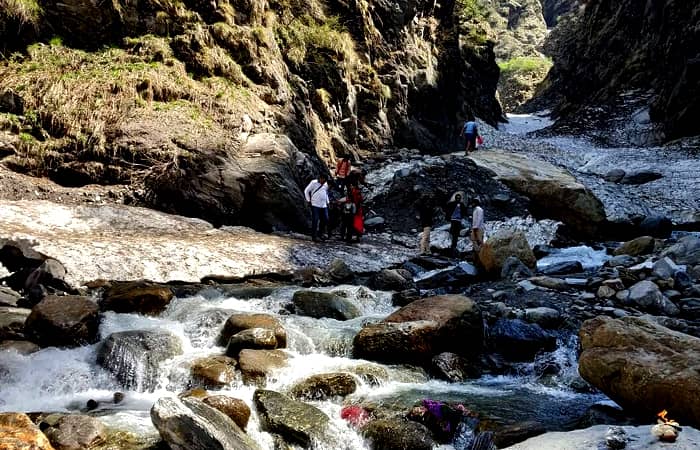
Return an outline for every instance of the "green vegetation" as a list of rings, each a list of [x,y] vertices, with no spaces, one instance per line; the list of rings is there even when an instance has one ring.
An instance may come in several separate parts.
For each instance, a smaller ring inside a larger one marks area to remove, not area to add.
[[[24,25],[38,26],[41,16],[43,12],[37,0],[0,0],[0,26],[2,23],[4,18],[13,19]]]
[[[337,17],[328,18],[323,23],[319,23],[308,14],[291,21],[287,26],[279,27],[277,31],[279,40],[282,47],[287,49],[286,56],[290,61],[298,65],[303,64],[311,52],[324,50],[333,52],[340,59],[353,64],[355,59],[354,44],[352,38],[345,27],[340,24]]]
[[[456,0],[455,5],[455,12],[459,22],[460,30],[461,34],[465,36],[470,43],[477,46],[483,45],[489,40],[487,18],[491,12],[480,2],[484,0]]]
[[[455,4],[455,8],[459,18],[463,21],[473,22],[482,20],[486,18],[486,12],[480,3],[480,0],[457,0]]]
[[[502,73],[531,72],[548,71],[552,65],[552,59],[540,57],[517,57],[503,62],[499,62],[498,65]]]

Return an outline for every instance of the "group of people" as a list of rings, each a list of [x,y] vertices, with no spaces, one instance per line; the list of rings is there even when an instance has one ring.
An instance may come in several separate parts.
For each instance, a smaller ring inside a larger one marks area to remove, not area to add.
[[[347,242],[352,242],[354,238],[358,241],[364,232],[364,222],[363,199],[360,184],[366,185],[365,172],[357,168],[353,168],[349,157],[344,156],[337,162],[334,180],[329,180],[325,174],[320,175],[317,179],[310,182],[304,191],[305,198],[312,208],[312,238],[314,242],[329,238],[336,224],[339,225],[339,236]]]
[[[444,209],[447,220],[450,224],[451,246],[451,253],[454,258],[458,253],[457,247],[463,226],[463,219],[467,218],[469,213],[468,206],[463,202],[464,193],[460,191],[453,194]],[[430,254],[430,235],[433,225],[435,213],[435,203],[432,195],[425,195],[420,200],[418,206],[422,232],[420,242],[420,254]],[[473,197],[470,202],[472,209],[472,216],[470,233],[469,235],[475,255],[480,251],[484,241],[484,212],[478,197]]]

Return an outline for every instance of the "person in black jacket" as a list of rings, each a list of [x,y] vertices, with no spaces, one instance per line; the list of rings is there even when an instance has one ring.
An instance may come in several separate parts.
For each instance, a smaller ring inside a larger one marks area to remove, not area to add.
[[[420,224],[422,231],[421,237],[419,245],[421,255],[430,255],[430,234],[433,223],[435,208],[434,198],[429,194],[424,194],[419,199],[417,205],[419,216]]]
[[[446,218],[450,223],[450,233],[452,238],[451,247],[452,256],[457,257],[457,245],[461,230],[462,230],[462,219],[468,216],[468,210],[462,199],[463,199],[464,195],[462,191],[457,191],[452,196],[446,207]]]

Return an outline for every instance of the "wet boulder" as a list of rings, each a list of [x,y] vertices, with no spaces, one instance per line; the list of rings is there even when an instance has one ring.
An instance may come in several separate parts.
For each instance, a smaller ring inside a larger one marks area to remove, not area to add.
[[[663,257],[658,260],[653,264],[652,269],[652,275],[658,278],[663,279],[673,278],[677,272],[681,271],[681,268],[677,265],[668,257]]]
[[[245,431],[251,414],[251,411],[247,404],[242,400],[224,395],[215,395],[206,397],[202,400],[205,404],[223,413],[232,420],[240,429]]]
[[[543,328],[555,328],[562,322],[561,313],[555,309],[546,307],[538,307],[534,308],[529,308],[525,310],[524,318],[528,322],[536,324]]]
[[[697,357],[700,351],[700,339],[689,335],[671,330],[645,318],[633,317],[614,319],[601,316],[584,322],[579,333],[582,350],[579,361],[579,371],[582,377],[628,411],[633,412],[641,417],[653,417],[664,408],[674,412],[674,420],[696,426],[700,423],[700,361]]]
[[[308,290],[301,290],[294,293],[293,300],[294,310],[296,314],[317,318],[332,318],[338,320],[349,320],[360,316],[361,312],[357,306],[350,300],[334,294],[324,292]]]
[[[197,399],[189,398],[161,397],[151,408],[151,418],[162,439],[173,449],[204,450],[259,450],[260,448],[236,423],[223,413]]]
[[[259,415],[263,430],[281,435],[288,443],[299,445],[305,448],[310,446],[312,439],[322,436],[326,429],[329,419],[322,411],[313,406],[290,398],[277,392],[266,390],[256,390],[253,397],[254,402]]]
[[[274,332],[275,331],[263,328],[250,328],[237,333],[230,338],[226,352],[227,356],[233,357],[237,357],[242,349],[252,349],[256,350],[267,349],[273,349],[277,348],[277,343]]]
[[[242,331],[253,328],[260,328],[272,330],[277,344],[277,348],[282,348],[286,347],[286,342],[287,338],[286,331],[279,319],[269,314],[255,313],[250,314],[246,313],[238,313],[230,316],[227,320],[222,331],[219,342],[223,345],[227,345],[232,336]]]
[[[124,388],[142,391],[153,391],[157,386],[157,380],[160,374],[160,363],[175,356],[182,354],[182,346],[178,337],[166,331],[140,330],[134,330],[114,333],[108,336],[99,347],[97,354],[97,364],[113,374]]]
[[[56,450],[68,450],[87,449],[92,448],[104,442],[108,433],[102,422],[98,419],[87,415],[70,414],[68,415],[63,415],[54,423],[46,429],[44,429],[44,433]]]
[[[35,342],[42,347],[54,346],[59,347],[75,347],[95,343],[98,339],[98,330],[100,319],[99,310],[96,304],[86,297],[78,296],[48,296],[33,308],[25,324],[25,334],[27,338]]]
[[[120,313],[137,313],[147,315],[158,315],[167,307],[173,297],[173,292],[169,287],[141,280],[142,281],[115,282],[105,290],[100,306],[103,311],[114,311]]]
[[[487,272],[500,275],[506,260],[510,257],[515,257],[529,268],[535,268],[536,264],[536,259],[533,252],[528,243],[524,233],[507,230],[501,230],[489,238],[487,242],[483,245],[479,253],[478,257],[481,264]]]
[[[48,439],[30,419],[26,414],[20,413],[0,413],[0,449],[15,450],[55,450]]]
[[[329,265],[326,270],[327,275],[333,282],[337,283],[341,283],[350,281],[354,276],[354,272],[350,268],[343,260],[339,258],[335,258]]]
[[[253,350],[245,349],[240,352],[238,358],[239,365],[244,383],[249,384],[264,385],[268,374],[273,370],[281,368],[287,364],[288,356],[283,352],[279,350]]]
[[[0,341],[9,340],[23,340],[25,337],[24,333],[25,323],[31,312],[31,310],[22,308],[8,307],[0,307]]]
[[[375,450],[402,450],[406,449],[417,450],[432,450],[435,445],[432,435],[429,429],[424,425],[414,421],[397,419],[382,419],[372,421],[362,428],[362,433],[371,444],[371,448]]]
[[[677,243],[672,245],[661,253],[662,256],[667,256],[669,257],[678,264],[693,266],[700,265],[700,237],[692,235],[680,237]]]
[[[216,388],[228,385],[235,380],[236,372],[236,360],[226,356],[214,356],[197,359],[193,364],[192,369],[192,375],[195,381],[208,388]]]
[[[483,327],[481,311],[474,301],[461,295],[446,295],[419,299],[391,314],[381,322],[363,327],[355,337],[353,343],[353,352],[355,357],[385,362],[429,364],[434,355],[446,351],[470,358],[474,357],[480,353],[483,342]]]
[[[24,355],[28,355],[36,352],[41,349],[38,345],[32,342],[23,340],[5,340],[0,342],[0,352],[5,351],[14,351],[20,354]]]
[[[330,373],[313,375],[294,385],[291,390],[291,395],[296,398],[307,400],[323,400],[334,397],[344,397],[354,392],[357,388],[357,384],[354,377],[349,373]]]
[[[655,241],[653,237],[649,236],[642,236],[624,243],[614,251],[614,255],[620,255],[639,256],[648,254],[653,252],[655,247]]]
[[[539,351],[553,351],[556,347],[556,337],[543,330],[539,325],[522,321],[518,319],[509,319],[501,318],[489,330],[489,341],[496,352],[513,361],[531,361]]]
[[[481,374],[478,366],[465,358],[450,352],[443,352],[432,358],[432,363],[431,370],[438,378],[452,382],[462,382],[470,378],[478,378]]]
[[[372,289],[388,291],[400,291],[413,288],[414,287],[413,278],[410,272],[405,269],[383,269],[374,275],[369,281],[369,285]]]
[[[444,289],[450,292],[454,292],[472,284],[477,280],[477,272],[475,267],[468,263],[461,263],[452,269],[440,272],[416,282],[417,288],[425,290],[436,289]]]
[[[366,383],[372,386],[378,386],[389,379],[389,373],[383,366],[371,363],[366,363],[347,369],[356,375]]]
[[[665,297],[656,284],[647,280],[643,280],[630,287],[627,302],[636,306],[645,311],[666,315],[677,315],[679,311],[678,307]]]

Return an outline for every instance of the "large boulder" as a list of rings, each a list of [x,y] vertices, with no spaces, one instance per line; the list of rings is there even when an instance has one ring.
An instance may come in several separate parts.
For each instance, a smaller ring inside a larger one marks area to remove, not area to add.
[[[0,341],[9,340],[24,340],[24,333],[25,323],[31,312],[30,310],[22,308],[6,307],[0,307]]]
[[[531,201],[529,207],[535,217],[560,220],[581,236],[598,238],[601,231],[605,231],[606,214],[602,202],[589,190],[565,170],[540,160],[517,154],[497,151],[479,152],[469,156],[477,165],[493,171],[496,178],[515,191],[528,197]],[[529,264],[521,258],[524,263]]]
[[[157,386],[157,380],[161,372],[159,367],[160,363],[182,353],[182,346],[178,337],[165,331],[149,331],[135,330],[114,333],[108,336],[102,343],[97,353],[97,363],[102,367],[112,373],[124,388],[142,391],[153,391]]]
[[[0,413],[0,449],[5,450],[54,450],[48,439],[30,419],[26,414],[20,413]]]
[[[148,315],[157,315],[163,311],[173,298],[173,292],[169,287],[141,280],[142,281],[115,282],[109,287],[104,292],[100,307],[104,311],[114,311],[120,313],[136,313]]]
[[[273,370],[281,368],[287,364],[288,356],[283,352],[279,350],[257,350],[245,349],[240,352],[238,358],[239,365],[244,383],[251,384],[264,385],[268,374]]]
[[[305,448],[310,446],[312,439],[321,437],[325,432],[329,419],[322,411],[313,406],[290,398],[277,392],[266,390],[256,390],[253,397],[254,402],[260,418],[263,430],[281,435],[287,442],[299,445]]]
[[[247,404],[242,400],[224,395],[214,395],[203,398],[202,402],[222,412],[232,420],[243,430],[245,430],[247,426],[250,417],[251,411]]]
[[[556,347],[556,337],[542,329],[539,325],[532,323],[527,323],[518,319],[511,319],[501,318],[489,330],[489,338],[494,350],[511,360],[516,361],[525,361],[532,360],[539,351],[553,351]]]
[[[477,365],[463,357],[449,352],[444,352],[433,357],[431,369],[436,376],[442,379],[452,382],[462,382],[470,378],[475,378],[480,375],[480,371]]]
[[[700,237],[693,235],[689,235],[681,238],[677,242],[662,252],[662,256],[667,256],[677,263],[690,266],[696,266],[700,264]]]
[[[294,293],[293,300],[294,309],[296,314],[317,318],[331,318],[339,320],[349,320],[360,316],[361,312],[357,306],[350,300],[331,293],[307,290],[301,290]]]
[[[632,317],[613,319],[601,316],[584,322],[579,333],[582,350],[579,360],[579,371],[582,377],[630,412],[643,417],[653,417],[663,409],[673,412],[673,418],[684,424],[696,426],[700,423],[700,361],[697,356],[700,351],[700,339],[671,330],[644,318]]]
[[[614,251],[614,255],[620,255],[639,256],[648,254],[654,251],[655,241],[653,237],[649,236],[642,236],[624,243]]]
[[[456,292],[475,282],[477,278],[477,272],[475,267],[468,263],[461,263],[452,269],[439,272],[431,276],[418,280],[416,283],[417,288],[425,290],[430,289],[445,289],[449,292]]]
[[[406,449],[417,450],[432,450],[435,444],[430,431],[425,425],[413,421],[396,419],[382,419],[372,421],[362,428],[362,432],[366,439],[371,442],[371,448],[378,450],[402,450]]]
[[[223,413],[199,400],[191,398],[162,397],[151,407],[151,418],[162,439],[174,450],[259,450],[260,448],[251,438],[246,435],[236,423]]]
[[[25,336],[43,347],[55,346],[60,347],[75,347],[93,343],[98,340],[98,330],[100,318],[98,306],[88,298],[80,296],[48,296],[33,308],[25,324]]]
[[[296,398],[311,400],[324,400],[330,397],[344,397],[354,392],[357,388],[357,384],[354,377],[347,373],[328,373],[314,375],[303,380],[295,384],[291,390],[291,394]]]
[[[478,256],[479,260],[487,272],[500,274],[506,261],[510,257],[514,257],[518,259],[529,268],[535,268],[536,264],[536,258],[526,238],[525,234],[519,231],[515,232],[508,230],[501,230],[489,238],[487,242],[481,248]]]
[[[278,349],[286,347],[286,339],[287,341],[286,331],[279,319],[269,314],[255,313],[238,313],[230,316],[227,320],[222,331],[219,342],[223,345],[227,345],[231,336],[248,329],[253,328],[261,328],[273,330]]]
[[[45,430],[44,432],[56,450],[70,450],[87,449],[92,448],[104,442],[108,431],[100,420],[91,416],[75,414],[61,416],[58,420]]]
[[[370,287],[377,290],[398,291],[409,289],[414,287],[413,278],[410,272],[404,269],[383,269],[372,276],[368,283]]]
[[[2,239],[0,242],[0,263],[7,268],[8,271],[15,272],[27,268],[37,268],[49,257],[33,249],[34,244],[27,240],[22,239],[14,240],[8,240]]]
[[[164,209],[186,216],[203,218],[215,224],[245,225],[262,231],[281,230],[306,230],[309,224],[310,211],[303,197],[303,189],[315,173],[308,157],[297,149],[286,135],[260,133],[248,136],[242,147],[237,152],[213,150],[199,151],[197,157],[189,161],[182,161],[171,173],[150,177],[145,182]]]
[[[391,314],[381,322],[366,326],[354,337],[353,348],[355,357],[386,362],[428,364],[434,355],[443,352],[451,352],[470,358],[479,354],[483,344],[483,327],[481,311],[474,301],[461,295],[446,295],[426,298],[417,300]]]

